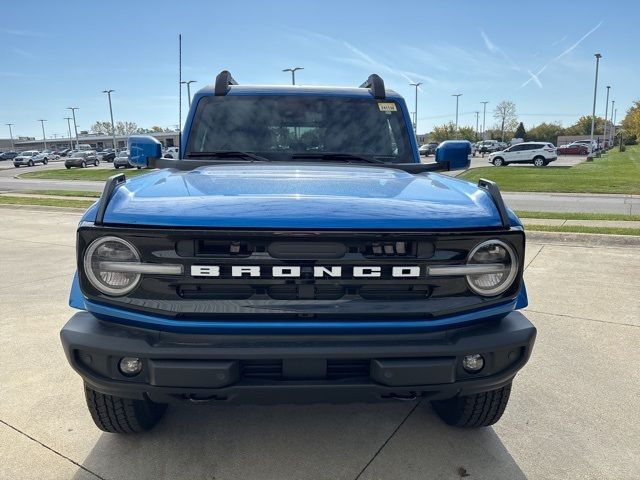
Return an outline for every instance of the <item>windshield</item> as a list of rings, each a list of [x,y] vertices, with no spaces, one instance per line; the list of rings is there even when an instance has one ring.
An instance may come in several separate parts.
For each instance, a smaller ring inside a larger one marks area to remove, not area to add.
[[[74,158],[82,158],[86,156],[86,153],[84,152],[76,152],[71,156]]]
[[[414,161],[411,152],[409,136],[400,107],[395,102],[355,98],[310,96],[209,96],[199,102],[188,144],[187,155],[210,152],[246,152],[255,153],[270,160],[290,160],[293,155],[299,158],[305,155],[344,154],[396,163],[410,163]]]

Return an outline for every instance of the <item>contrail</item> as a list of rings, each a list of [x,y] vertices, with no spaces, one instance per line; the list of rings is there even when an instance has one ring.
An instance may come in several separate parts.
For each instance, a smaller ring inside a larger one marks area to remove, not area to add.
[[[583,41],[601,26],[603,22],[601,20],[598,24],[584,35],[575,43],[551,61],[555,61],[561,58],[566,55],[572,51]]]

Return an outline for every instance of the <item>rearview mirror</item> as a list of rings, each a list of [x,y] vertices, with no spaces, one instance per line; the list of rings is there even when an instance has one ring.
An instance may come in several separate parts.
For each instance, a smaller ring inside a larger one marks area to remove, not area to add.
[[[136,167],[147,167],[149,164],[149,160],[154,159],[161,158],[162,154],[162,145],[158,140],[153,137],[144,135],[135,135],[128,138],[128,148],[130,153],[129,158],[129,163]]]
[[[445,169],[452,170],[467,169],[470,164],[469,156],[471,153],[471,145],[469,141],[463,140],[451,140],[443,142],[436,148],[435,161],[441,164],[446,164]]]

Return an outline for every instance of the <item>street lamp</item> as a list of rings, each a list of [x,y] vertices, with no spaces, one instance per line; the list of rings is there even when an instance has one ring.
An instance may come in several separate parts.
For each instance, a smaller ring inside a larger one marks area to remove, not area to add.
[[[12,133],[12,129],[10,128],[15,124],[10,123],[6,123],[6,124],[9,128],[11,143],[11,149],[13,150],[15,149],[14,144]]]
[[[67,107],[68,110],[69,108],[72,112],[72,116],[74,125],[75,138],[76,142],[76,149],[78,149],[78,140],[77,127],[75,114],[75,110],[80,109],[77,107]]]
[[[64,117],[65,120],[67,120],[68,126],[69,144],[69,148],[72,149],[73,147],[72,137],[71,132],[70,123],[71,117]]]
[[[616,130],[616,123],[617,113],[617,109],[615,109],[613,115],[613,124],[612,131],[613,129],[612,136],[612,142],[616,141],[615,140]]]
[[[490,103],[487,101],[482,101],[484,102],[479,102],[483,104],[483,132],[482,139],[485,140],[486,140],[486,130],[485,126],[486,118],[486,107],[487,103]]]
[[[605,111],[603,137],[603,149],[608,138],[607,137],[606,133],[607,129],[608,109],[609,97],[610,86],[606,86],[607,91],[606,98],[606,104]]]
[[[479,118],[479,111],[475,111],[474,113],[476,114],[476,126],[475,137],[476,143],[478,140],[478,136]]]
[[[44,122],[48,120],[44,119],[40,119],[36,121],[42,122],[41,123],[43,136],[44,148],[44,150],[47,150],[46,135],[45,136]]]
[[[191,106],[191,101],[190,84],[193,83],[198,82],[194,80],[190,80],[188,81],[183,81],[179,82],[182,84],[186,84],[188,92],[188,104],[190,108]]]
[[[614,137],[613,132],[615,129],[614,112],[615,100],[612,100],[611,120],[612,126],[611,131],[609,144],[613,147],[613,145]]]
[[[456,97],[456,106],[455,125],[455,134],[457,140],[458,132],[458,110],[459,100],[459,96],[462,96],[462,94],[453,94],[451,95]]]
[[[115,126],[114,124],[112,108],[111,95],[111,93],[115,91],[115,90],[110,89],[112,90],[105,90],[101,93],[106,93],[108,96],[109,105],[111,122],[112,130],[112,135],[113,147],[115,151],[116,149]]]
[[[292,85],[295,85],[295,73],[297,70],[301,70],[305,68],[303,67],[292,67],[294,68],[289,68],[281,70],[284,72],[291,72],[292,80]]]
[[[591,126],[590,135],[590,146],[589,153],[587,157],[587,161],[593,161],[593,143],[595,120],[595,112],[596,106],[597,88],[598,76],[599,64],[599,60],[603,56],[599,53],[594,54],[596,61],[596,66],[594,88],[594,92],[593,105]]]
[[[418,93],[418,87],[423,84],[421,83],[423,82],[419,82],[417,83],[412,83],[408,84],[415,87],[415,99],[414,120],[414,132],[417,136],[417,123]]]

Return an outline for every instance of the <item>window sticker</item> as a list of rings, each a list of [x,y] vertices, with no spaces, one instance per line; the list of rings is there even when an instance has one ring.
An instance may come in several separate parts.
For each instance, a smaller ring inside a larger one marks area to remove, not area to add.
[[[379,110],[382,112],[396,112],[397,110],[396,104],[392,102],[380,102],[382,103],[378,103]]]

